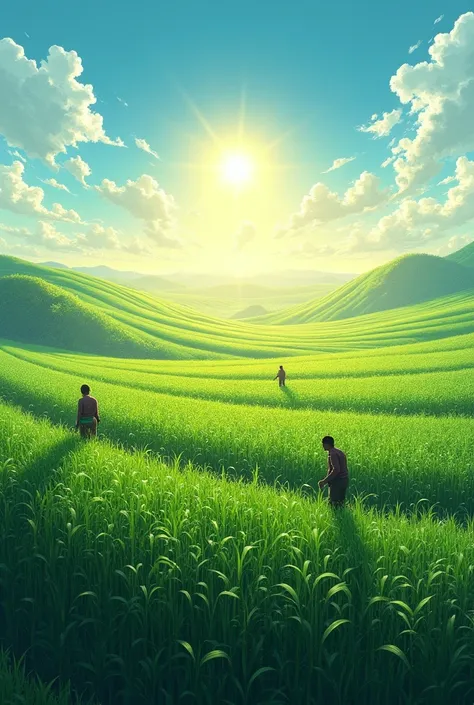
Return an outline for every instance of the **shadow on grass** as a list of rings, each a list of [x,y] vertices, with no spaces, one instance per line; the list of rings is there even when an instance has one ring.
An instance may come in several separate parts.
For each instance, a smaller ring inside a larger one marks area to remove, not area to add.
[[[285,402],[285,406],[292,407],[298,407],[298,397],[292,388],[287,386],[283,386],[279,388],[281,392],[284,396]]]
[[[336,659],[331,675],[341,703],[346,702],[372,702],[370,697],[373,687],[377,690],[381,683],[381,677],[378,672],[366,673],[365,655],[370,651],[370,633],[367,629],[367,616],[365,612],[372,597],[377,594],[377,570],[379,559],[373,547],[368,544],[369,536],[365,535],[367,523],[359,520],[365,511],[365,501],[353,498],[344,508],[332,509],[332,526],[335,537],[335,542],[339,547],[339,563],[337,572],[349,587],[351,595],[351,611],[343,617],[349,617],[357,635],[357,647],[355,651],[354,661],[351,665],[353,673],[365,674],[365,677],[354,679],[358,683],[356,692],[346,690],[339,670],[341,663]],[[348,682],[352,682],[351,688],[354,689],[354,681],[349,675],[351,669],[349,669]]]
[[[66,437],[56,442],[45,451],[43,448],[28,461],[21,466],[17,474],[18,484],[22,487],[27,487],[34,492],[43,492],[52,480],[56,479],[68,455],[82,446],[87,442],[80,438],[79,434],[68,434]]]

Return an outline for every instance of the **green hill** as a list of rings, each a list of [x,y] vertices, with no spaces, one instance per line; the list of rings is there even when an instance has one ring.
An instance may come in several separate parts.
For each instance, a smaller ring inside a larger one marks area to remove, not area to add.
[[[1,298],[2,319],[9,327],[0,321],[0,337],[45,346],[112,356],[165,359],[224,359],[240,357],[253,358],[285,358],[323,352],[334,352],[391,346],[442,338],[474,332],[474,289],[412,306],[359,316],[340,321],[289,326],[257,325],[252,321],[272,319],[272,315],[245,321],[219,320],[190,309],[123,286],[68,270],[52,269],[9,257],[0,257],[0,276],[21,275],[22,279],[1,284],[9,291],[9,299]],[[39,321],[54,319],[51,324],[55,331],[61,314],[65,330],[59,330],[54,336],[43,326],[32,324],[31,302],[36,296],[31,290],[40,291],[41,309],[38,313]],[[50,310],[60,293],[74,296],[65,302],[60,314],[56,307]],[[81,332],[89,338],[86,349],[81,336],[76,335],[77,320],[81,322]],[[446,267],[464,273],[465,268],[441,259]],[[52,284],[56,289],[46,289],[47,297],[43,284]],[[86,318],[95,324],[93,328],[85,323]],[[20,311],[19,302],[26,310]]]
[[[474,291],[474,274],[469,268],[448,259],[424,254],[410,254],[398,258],[356,278],[322,299],[262,317],[255,318],[254,323],[289,324],[309,323],[319,321],[339,320],[413,305],[470,290]]]
[[[158,344],[140,339],[139,335],[133,335],[121,325],[89,304],[81,302],[79,297],[39,278],[26,275],[12,275],[0,277],[0,329],[4,337],[24,343],[45,344],[55,348],[123,357],[148,356],[156,357],[158,353],[166,354],[165,350]]]
[[[467,245],[461,249],[449,255],[446,259],[456,262],[461,265],[474,268],[474,242],[472,242]]]

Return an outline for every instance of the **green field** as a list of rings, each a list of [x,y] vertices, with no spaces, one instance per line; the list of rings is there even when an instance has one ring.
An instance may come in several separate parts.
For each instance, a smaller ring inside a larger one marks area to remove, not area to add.
[[[296,705],[380,703],[384,705],[466,705],[474,701],[474,417],[474,291],[468,289],[402,307],[327,322],[277,326],[223,321],[84,275],[0,258],[0,291],[11,297],[0,313],[5,324],[0,344],[0,647],[13,655],[0,654],[0,702],[7,702],[15,688],[32,705],[62,705],[79,697],[81,705],[154,705],[169,704]],[[327,466],[320,438],[328,433],[347,453],[351,478],[349,507],[334,514],[316,486]],[[85,444],[73,431],[79,386],[88,381],[101,407],[100,439]],[[285,390],[273,380],[280,363],[289,374]],[[24,669],[11,659],[24,656]]]

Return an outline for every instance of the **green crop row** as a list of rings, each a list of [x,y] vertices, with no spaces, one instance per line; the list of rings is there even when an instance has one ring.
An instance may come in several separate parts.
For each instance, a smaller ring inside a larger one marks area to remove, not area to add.
[[[470,416],[472,412],[472,401],[474,397],[474,369],[470,368],[455,370],[413,374],[343,377],[298,378],[299,358],[293,360],[292,366],[296,379],[290,377],[284,389],[279,389],[272,380],[276,370],[267,365],[267,378],[221,378],[201,376],[162,374],[158,363],[129,370],[123,360],[116,365],[110,358],[103,362],[96,357],[93,363],[86,357],[55,354],[38,353],[11,347],[4,347],[5,351],[40,366],[60,371],[73,372],[78,376],[131,388],[179,396],[213,400],[231,403],[296,409],[301,408],[370,413],[443,415],[454,414]],[[250,377],[253,367],[245,366],[246,374]],[[326,366],[322,361],[320,368]]]
[[[46,681],[59,677],[85,696],[94,696],[104,705],[134,705],[242,703],[313,705],[324,701],[350,705],[363,702],[445,705],[461,705],[473,698],[474,660],[474,624],[471,616],[474,581],[474,526],[458,529],[452,519],[439,523],[429,513],[411,519],[398,514],[383,517],[356,504],[350,511],[332,513],[325,503],[257,485],[217,480],[206,472],[161,465],[145,454],[130,455],[101,442],[83,443],[77,436],[29,417],[10,407],[0,405],[0,532],[0,580],[3,611],[2,637],[18,654],[27,652],[27,663]]]
[[[352,492],[374,494],[373,501],[380,507],[401,503],[406,510],[424,498],[431,504],[438,503],[441,510],[453,513],[474,513],[474,493],[473,452],[474,422],[472,418],[378,415],[262,407],[172,396],[98,381],[92,383],[93,393],[99,398],[102,420],[100,431],[109,439],[128,446],[148,448],[166,458],[175,456],[212,468],[217,474],[223,470],[230,476],[252,479],[257,467],[260,477],[270,484],[278,482],[314,490],[325,471],[325,458],[319,439],[330,433],[348,454]],[[38,415],[47,415],[55,422],[74,424],[79,386],[90,378],[71,369],[69,373],[52,370],[0,352],[0,383],[3,396]]]

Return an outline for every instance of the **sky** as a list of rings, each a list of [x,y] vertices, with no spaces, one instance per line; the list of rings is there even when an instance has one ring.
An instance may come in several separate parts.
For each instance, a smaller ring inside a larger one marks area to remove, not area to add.
[[[79,5],[55,0],[21,0],[1,9],[0,58],[0,253],[37,261],[57,261],[71,266],[104,265],[147,273],[197,272],[241,276],[295,269],[360,273],[409,251],[444,255],[472,241],[474,213],[474,7],[456,1],[381,3],[375,0],[322,2],[233,2],[188,0],[82,1]]]

